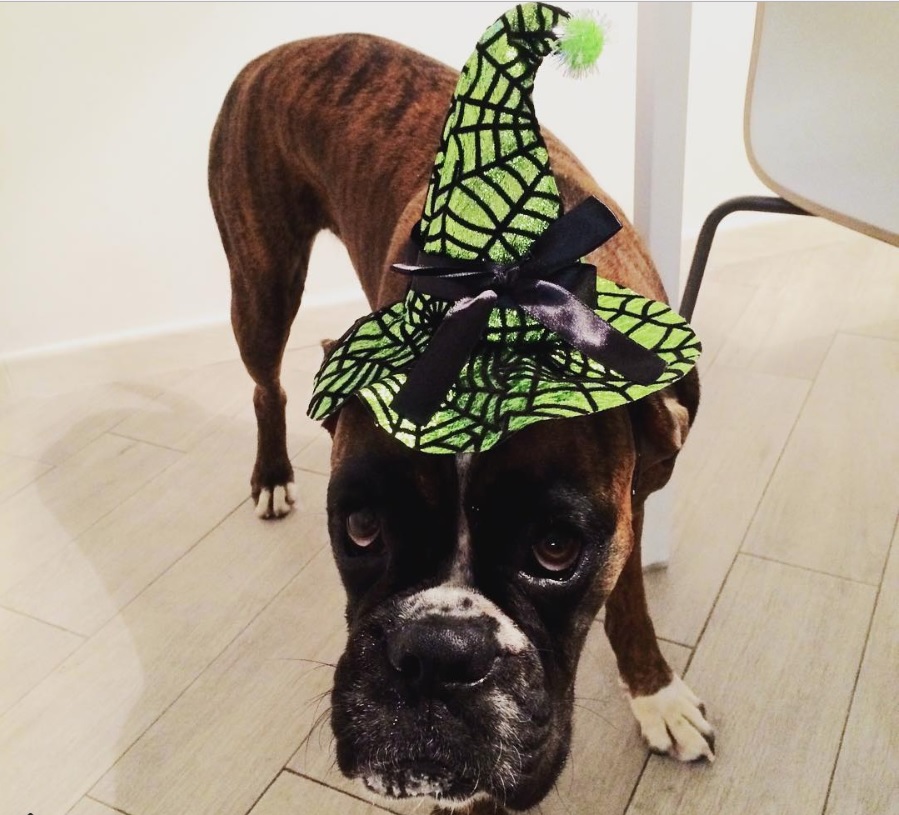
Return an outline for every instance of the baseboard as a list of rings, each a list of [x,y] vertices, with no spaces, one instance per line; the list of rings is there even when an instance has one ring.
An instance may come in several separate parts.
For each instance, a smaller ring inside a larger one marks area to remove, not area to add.
[[[87,342],[64,344],[7,355],[0,359],[0,398],[21,398],[31,396],[50,396],[91,386],[126,379],[137,370],[143,376],[194,366],[203,365],[234,358],[237,353],[230,325],[223,320],[166,330],[104,337]]]
[[[222,318],[173,327],[108,336],[90,340],[57,345],[0,356],[0,401],[30,397],[46,397],[130,378],[138,371],[141,377],[238,359],[238,351],[229,320]],[[330,314],[346,312],[348,306],[355,306],[360,315],[366,309],[355,291],[342,296],[303,304],[301,317],[304,325],[311,325],[311,332],[295,330],[287,347],[315,344],[326,335],[338,336],[330,327],[319,330],[317,326],[328,326]],[[341,324],[339,333],[347,327]]]

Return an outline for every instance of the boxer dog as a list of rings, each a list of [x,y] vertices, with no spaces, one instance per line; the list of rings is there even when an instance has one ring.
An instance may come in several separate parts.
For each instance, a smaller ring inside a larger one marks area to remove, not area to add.
[[[335,671],[332,719],[339,769],[386,797],[432,796],[443,804],[461,805],[487,796],[519,811],[537,805],[553,786],[569,752],[575,675],[586,634],[601,607],[626,694],[650,749],[682,760],[713,759],[713,735],[700,701],[667,664],[659,649],[644,595],[640,548],[645,499],[666,484],[699,405],[698,379],[694,370],[679,382],[643,400],[587,417],[540,421],[483,454],[430,455],[410,450],[375,426],[354,398],[324,423],[334,438],[327,506],[333,552],[347,595],[348,643]],[[273,519],[287,514],[296,495],[285,443],[285,394],[278,381],[282,356],[301,298],[312,244],[318,231],[329,230],[343,240],[373,310],[403,298],[407,281],[390,270],[392,263],[410,259],[410,231],[418,218],[457,72],[404,46],[372,36],[350,35],[304,40],[277,48],[247,65],[228,92],[212,137],[209,176],[212,203],[231,271],[233,327],[242,358],[254,382],[259,447],[250,483],[258,515]],[[567,149],[547,132],[545,139],[566,210],[592,194],[611,208],[624,228],[587,258],[605,277],[657,300],[666,299],[659,278],[633,227]]]

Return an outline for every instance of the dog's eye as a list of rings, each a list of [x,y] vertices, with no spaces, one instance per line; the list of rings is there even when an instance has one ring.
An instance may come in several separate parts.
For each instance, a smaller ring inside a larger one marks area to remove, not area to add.
[[[377,541],[380,533],[380,521],[378,515],[370,509],[363,509],[347,515],[346,524],[347,533],[355,545],[362,548],[367,548]]]
[[[581,552],[581,546],[579,542],[570,537],[560,534],[549,534],[533,546],[533,554],[538,564],[544,569],[553,573],[561,573],[571,568],[577,561]]]

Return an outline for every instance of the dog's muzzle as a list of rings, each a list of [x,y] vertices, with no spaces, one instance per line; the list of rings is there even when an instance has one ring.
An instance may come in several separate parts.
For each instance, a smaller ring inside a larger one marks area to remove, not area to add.
[[[558,706],[548,697],[544,672],[538,653],[516,625],[485,597],[469,589],[438,587],[386,602],[361,625],[351,627],[347,648],[338,665],[332,697],[332,724],[336,738],[338,764],[345,775],[360,778],[370,790],[388,797],[430,796],[441,801],[465,802],[484,792],[512,805],[524,806],[553,783],[567,750],[570,721],[560,727],[554,712]]]

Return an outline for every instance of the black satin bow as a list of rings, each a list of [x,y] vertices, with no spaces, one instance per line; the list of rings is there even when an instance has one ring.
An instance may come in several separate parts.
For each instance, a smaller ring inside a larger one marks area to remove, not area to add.
[[[622,226],[604,204],[591,197],[552,223],[533,243],[528,254],[520,260],[504,264],[419,255],[419,265],[394,264],[393,270],[412,277],[411,289],[454,302],[421,355],[411,366],[404,384],[393,401],[394,410],[419,425],[425,425],[437,410],[482,336],[493,307],[515,305],[582,353],[639,385],[655,382],[666,366],[663,360],[611,326],[575,295],[595,302],[595,267],[579,259],[610,239]]]

